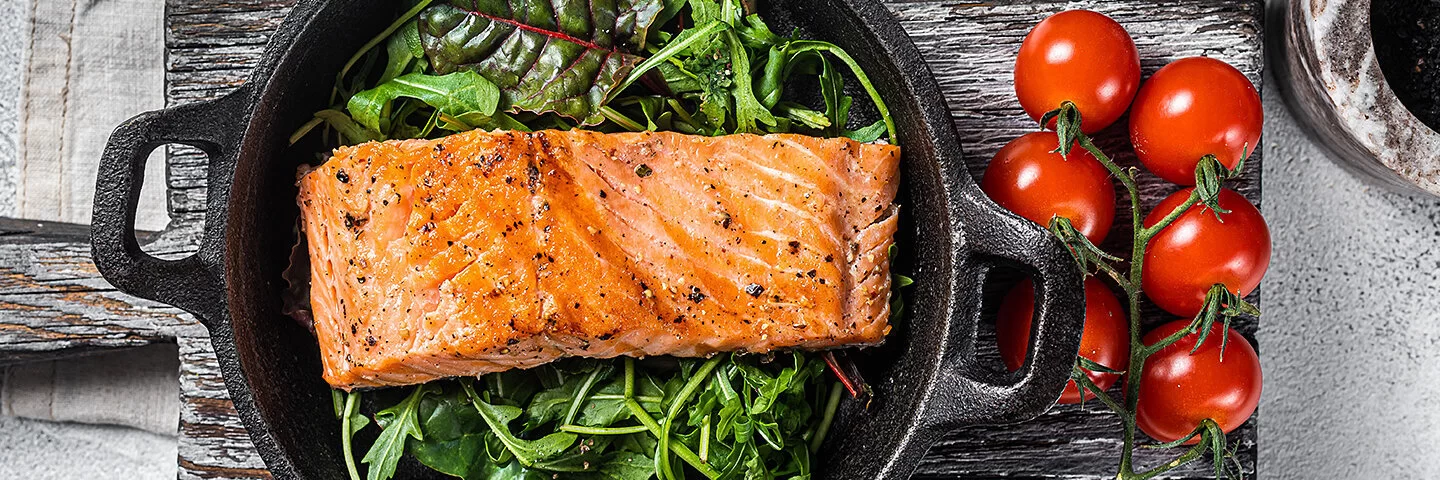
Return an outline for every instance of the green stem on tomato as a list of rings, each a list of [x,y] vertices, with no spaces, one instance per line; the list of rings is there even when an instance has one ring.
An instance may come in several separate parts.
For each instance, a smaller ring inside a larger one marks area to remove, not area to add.
[[[1160,340],[1154,344],[1142,347],[1145,351],[1145,355],[1148,357],[1173,344],[1184,337],[1194,333],[1190,328],[1183,328]]]
[[[1086,134],[1080,132],[1076,139],[1080,146],[1092,154],[1108,170],[1120,180],[1130,197],[1132,229],[1137,235],[1132,247],[1129,277],[1129,288],[1125,289],[1128,307],[1130,334],[1130,358],[1128,372],[1142,372],[1147,356],[1141,337],[1140,298],[1144,255],[1147,242],[1140,241],[1138,234],[1143,230],[1138,188],[1133,176],[1119,166],[1096,146]],[[1124,427],[1122,456],[1118,478],[1127,479],[1134,475],[1133,462],[1133,451],[1136,435],[1136,425],[1133,415],[1120,415]],[[1125,382],[1124,412],[1134,412],[1138,403],[1139,378],[1132,374],[1129,381]]]
[[[1126,290],[1129,317],[1131,358],[1127,370],[1131,372],[1139,372],[1143,370],[1147,357],[1141,337],[1140,298],[1141,280],[1146,243],[1137,238],[1132,247],[1129,278],[1130,288]],[[1081,133],[1078,138],[1080,145],[1088,151],[1119,179],[1125,187],[1131,203],[1132,231],[1139,232],[1143,230],[1138,188],[1132,175],[1122,169],[1095,146],[1088,136]],[[1134,474],[1133,463],[1133,452],[1136,435],[1136,423],[1132,415],[1122,415],[1123,433],[1123,445],[1119,478],[1128,479]],[[1134,412],[1138,403],[1138,389],[1140,382],[1138,376],[1130,375],[1130,381],[1125,382],[1124,411]]]
[[[1123,407],[1106,392],[1093,382],[1087,375],[1082,374],[1074,377],[1079,385],[1081,387],[1094,393],[1097,400],[1119,415],[1124,415]]]
[[[1205,453],[1206,446],[1204,442],[1200,442],[1188,449],[1185,453],[1166,463],[1144,472],[1134,473],[1127,477],[1127,480],[1147,480],[1160,475],[1180,466],[1195,460]]]
[[[1146,251],[1151,238],[1174,221],[1201,199],[1193,192],[1185,203],[1169,213],[1158,222],[1148,228],[1144,226],[1138,188],[1133,173],[1122,168],[1100,150],[1086,134],[1077,132],[1075,141],[1093,156],[1123,184],[1130,198],[1133,238],[1128,282],[1118,282],[1127,295],[1130,335],[1130,361],[1127,369],[1129,378],[1124,384],[1123,405],[1118,405],[1106,395],[1102,401],[1119,412],[1124,429],[1120,468],[1116,478],[1120,480],[1143,480],[1151,478],[1200,457],[1204,450],[1198,446],[1163,466],[1143,473],[1137,473],[1134,468],[1134,450],[1136,443],[1137,426],[1134,413],[1138,405],[1141,376],[1135,373],[1143,371],[1149,357],[1163,347],[1172,344],[1190,332],[1186,329],[1159,342],[1152,348],[1142,341],[1140,300],[1143,293],[1142,276]],[[1061,108],[1076,108],[1069,101],[1062,103]],[[1062,121],[1066,116],[1060,115]]]
[[[1136,237],[1147,241],[1160,231],[1171,224],[1192,207],[1201,201],[1198,191],[1192,190],[1186,201],[1170,212],[1157,223],[1141,230]]]

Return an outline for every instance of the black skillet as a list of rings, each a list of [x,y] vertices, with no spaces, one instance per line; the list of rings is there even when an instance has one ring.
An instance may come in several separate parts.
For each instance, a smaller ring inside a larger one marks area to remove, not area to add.
[[[384,0],[302,0],[281,25],[248,82],[224,98],[142,114],[117,127],[109,142],[100,168],[93,225],[93,256],[103,276],[125,292],[175,305],[196,315],[208,329],[233,401],[270,471],[280,479],[343,479],[339,434],[328,389],[321,378],[317,347],[310,333],[281,313],[282,274],[293,239],[295,167],[319,149],[287,148],[287,136],[326,104],[332,83],[344,60],[393,19],[396,2]],[[866,411],[859,402],[845,402],[817,462],[823,478],[896,479],[908,476],[929,446],[945,431],[964,425],[1010,423],[1032,418],[1057,399],[1077,351],[1083,313],[1081,277],[1069,255],[1042,229],[998,208],[982,194],[968,174],[944,100],[930,71],[891,13],[875,0],[771,0],[762,14],[774,24],[799,27],[808,37],[832,41],[851,53],[869,74],[892,111],[903,148],[901,262],[917,282],[905,292],[909,310],[884,346],[862,355],[876,398]],[[200,147],[210,157],[207,221],[198,253],[180,260],[162,260],[143,253],[134,237],[134,216],[146,156],[165,142]],[[991,268],[1016,266],[1037,278],[1039,298],[1029,363],[1016,373],[1006,372],[976,358],[982,284]]]

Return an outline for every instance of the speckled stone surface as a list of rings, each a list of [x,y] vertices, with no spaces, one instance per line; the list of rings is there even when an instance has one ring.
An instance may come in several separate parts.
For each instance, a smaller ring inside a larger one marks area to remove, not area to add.
[[[1440,198],[1401,194],[1367,184],[1340,167],[1302,133],[1270,84],[1264,90],[1265,114],[1264,214],[1271,228],[1274,251],[1270,270],[1263,282],[1266,312],[1258,333],[1265,383],[1260,409],[1258,474],[1266,479],[1440,479],[1440,464],[1433,461],[1440,438]]]

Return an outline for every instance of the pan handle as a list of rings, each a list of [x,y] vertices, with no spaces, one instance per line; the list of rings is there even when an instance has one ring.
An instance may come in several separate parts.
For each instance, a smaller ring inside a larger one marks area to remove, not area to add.
[[[208,327],[224,307],[224,279],[217,269],[224,249],[215,230],[224,220],[211,209],[206,217],[201,251],[177,260],[161,259],[143,252],[135,237],[135,217],[147,159],[153,150],[165,144],[174,143],[192,146],[204,151],[210,160],[210,201],[228,189],[228,176],[215,171],[216,165],[227,163],[236,154],[246,115],[241,107],[248,89],[244,87],[220,99],[184,105],[140,114],[119,125],[108,140],[99,168],[91,230],[92,256],[97,268],[107,281],[128,294],[173,305],[197,315]]]
[[[1005,372],[976,360],[979,310],[970,313],[974,319],[951,333],[964,338],[947,356],[945,378],[939,388],[952,390],[939,398],[948,400],[940,411],[939,426],[947,428],[963,425],[1012,423],[1027,420],[1044,412],[1056,402],[1070,374],[1078,351],[1084,319],[1083,277],[1074,260],[1058,239],[1036,224],[1006,211],[987,200],[976,202],[991,211],[975,215],[966,222],[966,236],[971,240],[959,273],[974,281],[977,299],[989,270],[998,265],[1019,265],[1031,272],[1036,286],[1037,301],[1032,324],[1033,331],[1027,362],[1017,372]]]
[[[913,372],[917,375],[934,374],[932,382],[917,380],[895,382],[891,387],[905,389],[890,400],[898,402],[870,412],[856,402],[849,403],[845,418],[867,418],[828,446],[845,453],[822,468],[827,478],[901,480],[910,476],[926,452],[944,433],[962,426],[1019,422],[1041,414],[1058,400],[1078,351],[1084,313],[1082,276],[1064,247],[1044,229],[993,204],[976,193],[961,204],[981,206],[960,211],[961,234],[968,240],[953,254],[956,265],[951,283],[958,290],[947,337],[914,339],[910,342],[939,347],[941,357],[936,370]],[[1031,358],[1019,372],[1009,373],[980,362],[976,356],[980,310],[979,301],[986,274],[996,265],[1025,265],[1034,275],[1039,300],[1033,324]],[[883,454],[872,449],[883,446],[892,450]]]

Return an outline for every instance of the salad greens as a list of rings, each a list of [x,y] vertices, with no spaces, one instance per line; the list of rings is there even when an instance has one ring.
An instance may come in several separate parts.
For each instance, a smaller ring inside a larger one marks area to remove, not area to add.
[[[432,138],[475,128],[523,130],[584,128],[606,132],[660,130],[705,135],[790,132],[823,137],[843,136],[866,142],[887,138],[896,142],[894,122],[873,84],[853,58],[831,43],[777,34],[755,13],[746,13],[736,0],[623,0],[613,3],[592,0],[565,3],[571,10],[551,11],[550,2],[516,0],[516,10],[497,0],[451,0],[447,2],[420,1],[351,58],[335,85],[336,108],[323,110],[291,137],[292,144],[323,124],[327,144],[332,129],[343,145],[396,138]],[[859,84],[882,119],[850,129],[852,98],[843,91],[848,74]],[[823,102],[815,108],[784,98],[788,86],[797,84],[820,90]],[[616,29],[596,29],[588,19],[608,16],[619,16]]]
[[[414,387],[404,399],[374,415],[383,429],[364,457],[369,480],[391,478],[401,454],[410,453],[421,463],[440,472],[466,479],[550,478],[560,472],[563,478],[602,479],[684,478],[683,467],[709,478],[809,478],[811,454],[818,448],[832,420],[843,390],[838,382],[824,380],[825,364],[815,356],[794,352],[784,356],[729,354],[706,359],[593,360],[569,359],[527,370],[490,374],[480,378],[439,381]],[[357,404],[362,393],[336,393],[347,406]]]
[[[405,12],[352,56],[337,77],[329,108],[322,110],[291,136],[291,144],[315,134],[326,147],[386,139],[432,138],[473,129],[533,130],[582,128],[607,132],[655,130],[704,135],[790,132],[823,137],[847,137],[863,142],[896,141],[895,125],[872,83],[852,57],[834,44],[798,38],[798,32],[778,33],[736,0],[580,0],[558,4],[533,0],[405,0]],[[809,479],[814,455],[828,431],[844,391],[869,393],[854,366],[827,354],[794,352],[770,355],[723,354],[707,359],[567,359],[535,368],[366,393],[369,407],[383,407],[370,417],[362,414],[361,392],[333,392],[348,475],[353,479],[384,480],[393,477],[406,455],[435,471],[465,479],[587,479],[776,478]],[[851,125],[853,100],[844,87],[853,78],[881,119],[868,125]],[[356,434],[373,424],[380,430],[370,446],[356,445]],[[892,322],[897,320],[904,306],[897,291],[891,295]],[[796,90],[819,92],[812,99],[786,96]],[[911,283],[909,278],[895,275],[895,289]],[[827,363],[837,378],[827,380]]]

